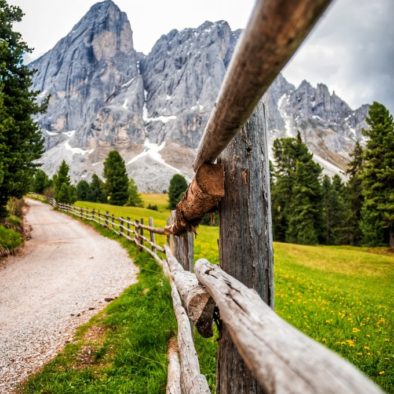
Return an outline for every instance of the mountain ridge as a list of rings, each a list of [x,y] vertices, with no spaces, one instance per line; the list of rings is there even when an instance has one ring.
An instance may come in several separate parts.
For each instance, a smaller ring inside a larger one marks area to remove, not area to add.
[[[42,91],[41,96],[51,95],[47,112],[37,119],[43,131],[46,149],[43,159],[43,169],[51,176],[64,158],[71,166],[72,180],[88,179],[94,172],[101,176],[103,161],[110,150],[117,149],[125,159],[127,170],[142,191],[166,191],[171,175],[178,172],[191,178],[195,152],[212,108],[241,31],[232,31],[226,21],[211,22],[206,21],[196,28],[174,29],[160,37],[147,55],[136,51],[133,44],[133,33],[128,18],[112,0],[94,4],[67,36],[63,37],[52,49],[29,65],[39,70],[33,80],[33,89]],[[329,174],[337,173],[344,170],[355,141],[362,140],[361,132],[368,106],[353,110],[324,84],[314,87],[304,80],[297,88],[291,84],[280,74],[263,97],[267,115],[268,141],[271,146],[274,138],[295,135],[299,131],[316,158]]]

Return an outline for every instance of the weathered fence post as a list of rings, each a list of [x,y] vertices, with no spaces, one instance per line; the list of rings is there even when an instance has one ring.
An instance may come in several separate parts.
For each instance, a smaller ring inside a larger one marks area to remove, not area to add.
[[[142,246],[144,243],[143,237],[144,235],[144,230],[141,226],[140,229],[140,235],[141,233],[140,242]],[[144,220],[142,217],[140,220],[140,224],[143,225],[144,225]]]
[[[170,246],[171,242],[171,237],[169,233],[168,233],[166,237],[166,244]],[[166,225],[167,227],[171,225],[172,221],[171,217],[168,217],[166,221]]]
[[[105,227],[108,228],[109,228],[109,211],[106,211],[105,216]]]
[[[83,219],[83,209],[84,208],[80,207],[80,218]]]
[[[91,213],[91,220],[94,221],[95,219],[95,210],[96,209],[92,208]]]
[[[123,217],[120,217],[119,220],[119,235],[122,236],[123,236],[123,229],[124,221]]]
[[[101,222],[100,209],[97,210],[98,224],[101,225]]]
[[[155,245],[154,247],[155,241],[155,235],[153,231],[149,231],[150,237],[150,241],[152,242],[151,247],[152,251],[155,252],[156,250]],[[154,222],[152,217],[149,217],[149,225],[150,227],[154,227]]]
[[[115,216],[112,212],[111,218],[111,222],[112,230],[116,229],[115,228]]]
[[[223,152],[219,159],[225,170],[225,196],[219,206],[220,222],[220,240],[219,247],[221,266],[225,271],[249,287],[255,289],[268,305],[273,306],[273,267],[269,178],[269,165],[264,108],[261,102],[246,124]],[[217,392],[223,394],[262,393],[266,391],[261,387],[245,365],[224,325],[222,329],[218,355]]]
[[[135,220],[135,240],[138,242],[136,243],[140,243],[139,230],[139,220]],[[142,251],[141,245],[140,247],[139,245],[139,250]]]
[[[194,247],[194,234],[190,232],[187,232],[179,236],[172,235],[170,241],[170,247],[173,254],[185,270],[193,272]],[[172,211],[172,215],[171,217],[173,221],[175,218],[175,211]]]
[[[127,219],[127,235],[130,239],[130,221],[131,221],[130,217],[125,218]]]

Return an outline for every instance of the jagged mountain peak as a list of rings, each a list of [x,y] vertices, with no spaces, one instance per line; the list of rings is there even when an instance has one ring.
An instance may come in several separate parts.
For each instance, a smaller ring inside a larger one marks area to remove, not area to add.
[[[88,12],[54,48],[31,65],[38,70],[33,82],[34,90],[42,90],[42,96],[51,95],[48,112],[39,119],[46,141],[46,152],[43,160],[45,169],[51,176],[64,158],[70,164],[72,179],[89,178],[93,172],[101,175],[103,161],[110,150],[118,149],[125,160],[128,172],[135,180],[142,191],[162,191],[167,188],[169,179],[176,171],[192,176],[191,164],[206,123],[213,106],[241,31],[232,31],[227,21],[206,21],[194,28],[174,29],[160,37],[147,56],[133,49],[133,34],[127,17],[112,0],[106,0],[92,6]],[[269,144],[275,137],[294,136],[299,131],[319,162],[333,173],[344,167],[355,140],[359,139],[368,106],[364,106],[354,111],[324,84],[313,86],[305,79],[297,88],[280,73],[264,97],[267,117]]]

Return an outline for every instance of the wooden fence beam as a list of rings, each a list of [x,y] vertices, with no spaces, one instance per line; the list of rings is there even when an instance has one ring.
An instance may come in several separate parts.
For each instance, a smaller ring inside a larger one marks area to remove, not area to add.
[[[165,246],[165,250],[169,269],[173,280],[184,304],[188,315],[191,321],[196,324],[196,327],[201,336],[208,338],[214,335],[212,330],[214,310],[215,305],[212,298],[205,288],[199,284],[194,274],[184,269],[177,259],[172,253],[169,247]]]
[[[199,224],[205,214],[216,210],[219,201],[224,195],[224,175],[222,166],[217,164],[205,164],[200,167],[181,200],[177,205],[171,226],[165,228],[172,234],[180,235],[186,232],[194,232],[195,227]]]
[[[331,351],[311,339],[287,323],[274,313],[272,309],[262,300],[255,290],[248,288],[240,282],[222,270],[219,266],[211,264],[203,259],[199,259],[195,266],[196,275],[198,279],[212,296],[219,308],[221,317],[246,364],[258,380],[264,393],[334,394],[340,393],[359,394],[373,394],[382,392],[377,386],[352,365]],[[230,380],[235,380],[236,376],[229,376]]]
[[[178,324],[178,332],[177,337],[179,348],[179,352],[181,364],[181,383],[182,393],[199,394],[210,394],[209,386],[205,377],[200,372],[198,357],[195,349],[189,320],[185,310],[182,305],[179,294],[173,281],[170,281],[171,287],[171,293],[175,314]]]
[[[233,56],[214,107],[212,111],[199,146],[196,159],[193,166],[196,172],[203,163],[213,162],[248,119],[259,100],[305,38],[331,1],[332,0],[257,0],[247,26],[240,39]]]
[[[166,394],[182,394],[181,391],[180,381],[181,375],[180,363],[179,358],[178,347],[177,343],[176,338],[171,338],[168,345],[168,350],[167,354],[168,360],[168,374],[167,379]]]

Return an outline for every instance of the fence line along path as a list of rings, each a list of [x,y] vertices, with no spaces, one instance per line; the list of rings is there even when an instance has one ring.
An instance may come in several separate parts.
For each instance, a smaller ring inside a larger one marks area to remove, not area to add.
[[[32,237],[24,246],[22,253],[7,258],[2,264],[0,273],[0,393],[9,393],[21,381],[54,356],[67,340],[72,339],[74,330],[107,305],[105,298],[114,298],[136,281],[137,270],[126,252],[117,242],[102,237],[90,227],[52,210],[50,205],[28,199],[29,208],[26,217],[27,223],[32,226]]]
[[[216,307],[242,358],[265,392],[270,393],[343,393],[366,394],[383,393],[379,388],[355,367],[334,353],[297,330],[277,316],[273,310],[264,303],[256,291],[248,288],[232,276],[228,275],[218,266],[213,265],[203,258],[196,262],[195,273],[186,271],[174,255],[169,245],[161,245],[151,242],[145,245],[141,240],[150,240],[146,233],[164,235],[166,230],[154,227],[153,218],[149,219],[150,226],[141,225],[141,220],[126,219],[95,210],[58,203],[51,198],[50,203],[56,208],[64,212],[88,221],[94,222],[135,243],[135,245],[151,255],[162,268],[170,283],[174,308],[178,323],[178,338],[170,340],[169,347],[168,393],[209,393],[208,383],[201,372],[193,340],[190,322],[195,323],[202,335],[207,337],[212,335],[213,316]]]

